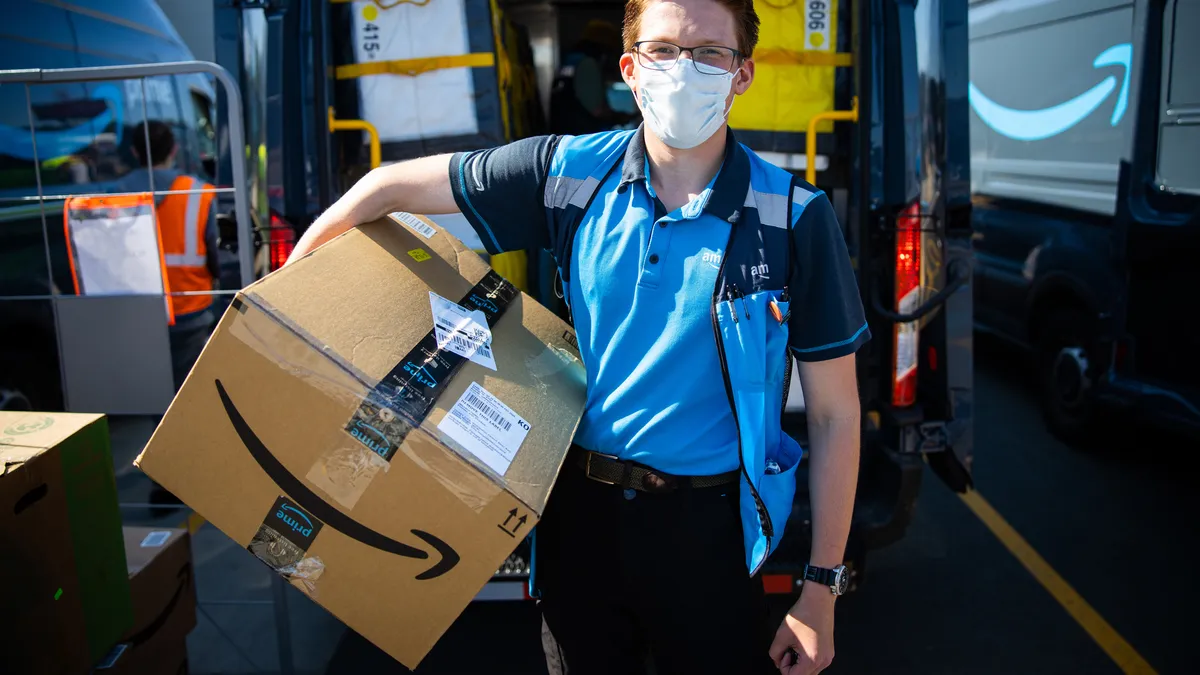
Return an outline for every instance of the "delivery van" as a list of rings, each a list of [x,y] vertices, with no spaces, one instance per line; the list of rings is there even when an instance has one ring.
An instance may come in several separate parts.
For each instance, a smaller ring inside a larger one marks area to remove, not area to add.
[[[1200,26],[1200,4],[1187,0],[1066,0],[1050,3],[1013,3],[985,0],[970,3],[970,132],[976,268],[976,327],[1030,350],[1047,427],[1064,439],[1087,444],[1105,433],[1105,419],[1123,424],[1141,420],[1194,433],[1200,431],[1200,337],[1191,327],[1190,294],[1195,285],[1190,270],[1200,245],[1200,71],[1200,49],[1191,37]]]

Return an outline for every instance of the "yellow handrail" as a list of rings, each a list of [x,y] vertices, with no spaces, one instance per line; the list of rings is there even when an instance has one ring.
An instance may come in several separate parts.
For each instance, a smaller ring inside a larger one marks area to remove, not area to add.
[[[851,110],[845,111],[829,111],[816,114],[810,119],[806,136],[806,156],[805,179],[809,184],[815,184],[816,178],[816,153],[817,125],[823,121],[845,121],[858,122],[858,99],[853,97]]]
[[[370,166],[373,170],[381,165],[381,146],[377,129],[374,125],[363,120],[353,119],[336,119],[334,115],[334,109],[330,106],[328,119],[330,132],[353,130],[366,131],[369,137],[370,151]]]

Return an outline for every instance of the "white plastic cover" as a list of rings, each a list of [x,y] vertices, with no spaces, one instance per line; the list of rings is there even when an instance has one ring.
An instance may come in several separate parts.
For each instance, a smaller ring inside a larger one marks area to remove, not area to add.
[[[80,295],[162,295],[164,291],[162,272],[162,260],[153,208],[147,205],[124,208],[77,210],[69,211],[68,220],[75,271]]]
[[[386,74],[358,77],[361,117],[377,127],[381,142],[407,141],[479,133],[471,68],[459,67],[431,71],[414,76]],[[411,3],[401,3],[388,9],[380,9],[374,2],[361,0],[353,3],[353,35],[356,63],[364,63],[466,54],[470,53],[464,0],[438,0],[421,6]]]

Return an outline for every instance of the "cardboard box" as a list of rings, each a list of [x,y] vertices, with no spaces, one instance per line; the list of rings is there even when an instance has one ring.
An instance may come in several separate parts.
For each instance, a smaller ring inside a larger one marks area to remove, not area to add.
[[[538,520],[583,411],[586,377],[571,330],[557,316],[498,277],[478,256],[426,220],[405,214],[357,228],[245,289],[236,297],[137,464],[150,476],[336,616],[405,665],[414,668]],[[434,329],[434,304],[443,322],[455,328],[453,340]],[[471,360],[452,351],[466,345],[475,350]]]
[[[96,666],[96,672],[106,675],[143,675],[174,674],[186,660],[186,637],[196,625],[196,598],[189,536],[186,530],[143,527],[124,527],[124,542],[134,617],[133,626],[109,655]]]
[[[107,422],[103,416],[86,414],[0,412],[0,612],[5,628],[0,631],[0,658],[7,673],[83,674],[114,645],[133,622]]]

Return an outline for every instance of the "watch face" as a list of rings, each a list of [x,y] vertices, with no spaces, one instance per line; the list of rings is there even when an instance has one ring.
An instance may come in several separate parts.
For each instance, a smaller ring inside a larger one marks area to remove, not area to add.
[[[840,595],[844,594],[848,591],[849,577],[848,570],[843,566],[838,566],[836,569],[835,585],[837,594]]]

